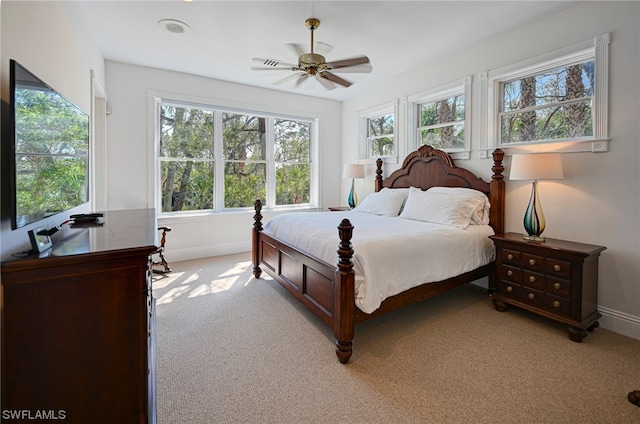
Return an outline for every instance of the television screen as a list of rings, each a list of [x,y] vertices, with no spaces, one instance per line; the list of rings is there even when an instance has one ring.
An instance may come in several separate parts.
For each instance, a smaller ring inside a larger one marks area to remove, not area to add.
[[[10,65],[10,83],[11,93],[10,112],[12,119],[10,139],[14,140],[12,153],[14,199],[12,214],[12,229],[18,228],[88,202],[89,124],[89,116],[82,110],[22,66],[12,59]]]

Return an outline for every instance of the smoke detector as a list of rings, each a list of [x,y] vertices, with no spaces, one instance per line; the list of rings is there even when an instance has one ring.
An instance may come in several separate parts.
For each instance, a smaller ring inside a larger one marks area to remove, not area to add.
[[[183,22],[177,20],[171,19],[163,19],[158,22],[159,27],[169,32],[176,34],[183,34],[187,32],[191,29],[190,26]]]

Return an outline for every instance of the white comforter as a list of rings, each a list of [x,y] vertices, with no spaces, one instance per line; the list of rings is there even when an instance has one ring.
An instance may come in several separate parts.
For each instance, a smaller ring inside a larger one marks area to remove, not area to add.
[[[348,218],[354,227],[353,236],[356,306],[366,314],[376,310],[384,299],[425,283],[440,281],[472,270],[493,261],[496,253],[492,242],[488,237],[494,233],[489,225],[471,225],[464,230],[448,226],[394,217],[386,217],[353,211],[343,212],[302,212],[279,215],[271,219],[264,227],[264,232],[331,264],[337,264],[338,258],[337,251],[339,240],[337,228],[343,218]]]

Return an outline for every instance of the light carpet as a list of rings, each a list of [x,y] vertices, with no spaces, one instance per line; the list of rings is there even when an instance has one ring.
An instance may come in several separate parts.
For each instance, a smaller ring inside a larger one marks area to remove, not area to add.
[[[353,355],[348,365],[340,364],[335,356],[333,332],[270,278],[253,279],[249,253],[172,263],[173,272],[154,280],[154,294],[157,300],[157,407],[159,424],[214,423],[633,423],[640,423],[640,409],[627,401],[627,392],[640,388],[640,341],[598,328],[580,343],[570,342],[562,325],[511,306],[505,313],[496,312],[485,290],[472,284],[357,325]]]

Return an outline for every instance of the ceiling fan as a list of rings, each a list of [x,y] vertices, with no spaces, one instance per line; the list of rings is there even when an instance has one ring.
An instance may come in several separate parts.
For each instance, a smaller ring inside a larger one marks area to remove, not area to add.
[[[305,25],[311,32],[310,53],[305,53],[299,45],[295,44],[289,44],[296,52],[299,55],[297,64],[287,62],[271,58],[254,58],[253,61],[262,65],[252,67],[253,70],[268,70],[293,71],[294,73],[274,83],[275,84],[282,84],[288,81],[295,80],[295,86],[299,86],[303,82],[309,78],[314,78],[319,82],[327,89],[331,90],[335,88],[337,84],[348,88],[352,83],[335,74],[334,72],[365,73],[370,73],[372,70],[368,56],[362,56],[330,62],[326,62],[325,56],[314,52],[314,31],[320,26],[320,20],[313,18],[305,20]]]

